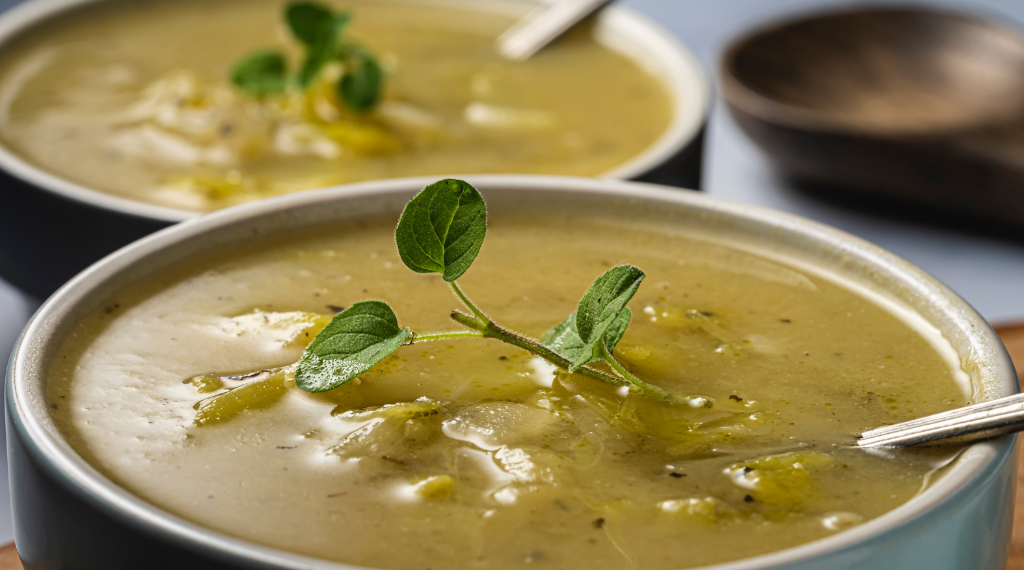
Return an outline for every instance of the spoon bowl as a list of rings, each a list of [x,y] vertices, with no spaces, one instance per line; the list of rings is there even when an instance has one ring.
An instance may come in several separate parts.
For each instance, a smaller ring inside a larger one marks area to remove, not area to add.
[[[1003,24],[969,15],[926,8],[863,7],[800,18],[763,28],[731,43],[721,61],[722,91],[731,112],[743,130],[791,177],[866,196],[892,198],[979,216],[1015,225],[1024,225],[1024,36]]]

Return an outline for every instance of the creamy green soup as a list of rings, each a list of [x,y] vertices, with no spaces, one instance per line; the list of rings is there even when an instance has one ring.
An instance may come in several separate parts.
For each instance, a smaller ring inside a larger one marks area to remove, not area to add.
[[[407,345],[350,384],[318,395],[297,390],[291,369],[228,380],[217,378],[293,364],[334,312],[363,299],[387,299],[404,325],[423,332],[452,328],[447,314],[459,304],[440,277],[415,274],[404,267],[395,250],[392,219],[349,225],[283,242],[257,243],[121,293],[76,326],[48,380],[48,396],[58,427],[77,452],[113,481],[171,513],[227,534],[293,552],[370,567],[410,570],[471,568],[668,569],[699,566],[753,556],[820,539],[888,512],[926,488],[956,452],[904,450],[869,452],[845,447],[854,432],[964,405],[966,383],[951,347],[920,318],[826,274],[698,237],[653,220],[626,222],[584,215],[493,214],[483,251],[460,282],[466,293],[505,325],[537,338],[569,314],[594,277],[623,259],[646,270],[647,278],[630,304],[634,318],[614,353],[633,373],[666,389],[715,399],[712,409],[667,403],[562,371],[513,347],[486,339],[456,339]]]
[[[341,104],[327,79],[304,91],[261,99],[239,91],[229,80],[233,64],[256,49],[282,49],[297,67],[301,51],[282,23],[281,0],[109,0],[72,11],[28,31],[3,48],[0,63],[0,142],[37,166],[77,183],[124,197],[187,210],[204,211],[275,194],[356,181],[414,175],[499,172],[599,175],[625,163],[655,142],[672,119],[672,103],[663,84],[638,62],[596,41],[593,29],[585,26],[524,63],[505,62],[494,50],[494,40],[533,4],[527,3],[467,3],[348,0],[330,5],[353,16],[344,33],[377,55],[385,72],[383,102],[367,115],[354,113]]]

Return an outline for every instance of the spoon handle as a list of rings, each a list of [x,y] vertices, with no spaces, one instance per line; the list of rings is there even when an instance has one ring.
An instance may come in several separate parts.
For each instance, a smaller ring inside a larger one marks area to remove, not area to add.
[[[496,41],[496,49],[503,57],[515,61],[524,61],[555,39],[581,20],[609,2],[611,0],[552,0],[539,5],[502,34]]]
[[[969,443],[1024,430],[1024,393],[972,405],[900,423],[865,431],[857,437],[856,445],[863,448],[880,447],[899,447],[936,442],[949,443]]]

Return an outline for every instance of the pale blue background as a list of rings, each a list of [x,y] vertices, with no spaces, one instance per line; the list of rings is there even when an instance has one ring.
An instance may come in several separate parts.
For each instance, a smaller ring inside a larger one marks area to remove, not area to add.
[[[977,236],[963,231],[947,230],[925,223],[889,218],[878,218],[851,211],[797,193],[775,174],[757,149],[740,132],[717,98],[709,126],[705,158],[703,187],[709,194],[786,210],[838,227],[897,253],[947,283],[993,323],[1024,320],[1024,236],[1017,241]],[[652,17],[683,39],[704,63],[713,76],[719,53],[728,40],[755,24],[790,14],[833,6],[865,4],[830,0],[622,0],[622,2]],[[20,329],[36,306],[0,280],[0,354],[8,354]],[[1024,0],[989,0],[970,2],[947,0],[928,4],[954,6],[1001,18],[1019,27],[1024,21]],[[12,538],[9,495],[0,489],[0,543]],[[16,4],[18,0],[0,0],[0,11]],[[0,478],[7,480],[6,459],[0,461]],[[899,4],[923,3],[904,0]]]

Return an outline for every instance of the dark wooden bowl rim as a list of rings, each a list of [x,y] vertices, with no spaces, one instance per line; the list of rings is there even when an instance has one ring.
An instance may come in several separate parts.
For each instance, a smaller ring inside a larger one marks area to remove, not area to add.
[[[835,120],[830,114],[787,103],[765,96],[739,79],[734,72],[738,55],[755,41],[793,26],[807,23],[819,19],[859,14],[904,13],[936,16],[978,24],[1018,36],[1024,41],[1024,28],[1011,25],[992,14],[980,14],[951,7],[895,4],[891,5],[857,6],[823,9],[814,9],[767,23],[745,32],[729,42],[719,61],[719,74],[723,96],[728,104],[747,114],[767,122],[804,131],[861,136],[876,136],[883,134],[875,129]],[[919,129],[903,134],[896,131],[885,131],[884,138],[925,138],[939,134],[947,136],[976,129],[983,125],[973,124],[959,128],[938,126],[933,129]]]

